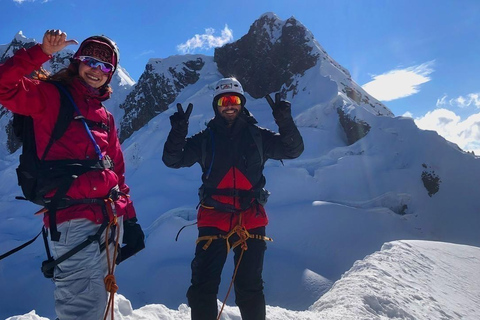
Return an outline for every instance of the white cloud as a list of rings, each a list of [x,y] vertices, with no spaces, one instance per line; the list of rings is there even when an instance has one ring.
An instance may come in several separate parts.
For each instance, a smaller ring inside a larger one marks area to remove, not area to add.
[[[36,2],[36,0],[14,0],[12,1],[19,4],[23,4],[25,2]],[[44,3],[46,3],[50,1],[51,0],[42,0],[39,2]]]
[[[461,148],[466,151],[474,151],[476,155],[480,155],[480,113],[474,114],[462,121],[461,118],[452,111],[441,108],[429,112],[423,117],[415,119],[415,122],[419,128],[426,130],[433,130],[437,132],[446,139],[457,144]]]
[[[222,46],[227,43],[233,40],[233,33],[231,29],[230,30],[226,24],[224,28],[221,32],[221,34],[218,38],[214,36],[215,31],[213,28],[209,28],[205,29],[205,33],[201,35],[197,34],[193,37],[185,42],[177,46],[177,50],[183,54],[188,53],[192,53],[196,49],[202,49],[207,50],[213,48]]]
[[[445,95],[441,98],[437,100],[436,106],[438,107],[447,106],[452,106],[462,108],[470,107],[471,106],[475,106],[476,108],[480,108],[480,93],[471,93],[464,96],[460,96],[456,98],[451,99],[447,99],[447,95]]]
[[[380,75],[373,76],[373,80],[363,85],[362,88],[375,98],[382,101],[389,101],[409,96],[419,92],[419,86],[431,80],[429,76],[434,70],[432,68],[434,61],[430,61],[420,65],[409,67],[410,68],[392,70]]]

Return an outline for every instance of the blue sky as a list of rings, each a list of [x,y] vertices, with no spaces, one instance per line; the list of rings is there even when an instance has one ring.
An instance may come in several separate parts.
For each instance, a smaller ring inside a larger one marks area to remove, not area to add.
[[[450,140],[458,143],[467,127],[475,126],[476,130],[469,134],[480,138],[480,79],[478,75],[480,68],[480,34],[478,30],[480,23],[480,1],[472,0],[410,0],[386,1],[376,0],[298,1],[292,0],[256,1],[252,0],[234,1],[185,1],[107,0],[103,1],[43,0],[2,0],[0,4],[1,22],[0,44],[8,43],[18,31],[22,30],[25,36],[40,41],[45,30],[53,28],[66,31],[70,37],[80,41],[93,34],[106,34],[120,44],[121,62],[135,81],[139,78],[149,58],[162,58],[186,52],[213,55],[213,47],[236,40],[246,34],[251,24],[265,12],[274,12],[282,21],[294,16],[310,30],[329,55],[350,71],[354,80],[393,111],[395,115],[409,115],[416,119],[419,126],[436,130]]]

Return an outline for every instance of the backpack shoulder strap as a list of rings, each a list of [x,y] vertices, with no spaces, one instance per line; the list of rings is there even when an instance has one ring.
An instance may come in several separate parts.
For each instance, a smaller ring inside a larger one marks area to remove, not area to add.
[[[253,138],[255,145],[256,145],[259,152],[262,165],[263,165],[264,160],[263,149],[263,142],[261,134],[260,129],[258,126],[254,125],[249,125],[248,127],[251,134]]]
[[[206,155],[207,139],[210,138],[212,147],[212,159],[208,169],[206,173],[206,179],[208,179],[212,169],[215,156],[215,147],[214,134],[212,129],[208,127],[207,127],[205,131],[202,136],[201,155],[201,165],[204,170],[207,169],[206,166]]]
[[[49,82],[56,86],[60,95],[60,104],[59,113],[53,129],[51,136],[43,154],[41,160],[43,161],[54,142],[60,139],[66,131],[68,127],[73,119],[74,107],[69,98],[67,94],[66,90],[63,85],[57,82]]]

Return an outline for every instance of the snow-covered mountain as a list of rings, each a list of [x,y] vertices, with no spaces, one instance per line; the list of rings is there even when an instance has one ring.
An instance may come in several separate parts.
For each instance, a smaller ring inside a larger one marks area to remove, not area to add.
[[[178,100],[178,96],[190,85],[220,74],[224,76],[235,75],[242,84],[246,92],[254,99],[262,98],[267,94],[280,91],[284,94],[289,94],[292,98],[301,94],[306,105],[296,105],[299,112],[316,104],[332,100],[341,92],[360,105],[374,114],[392,116],[391,111],[378,101],[369,95],[351,79],[349,72],[332,59],[314,38],[310,31],[293,17],[285,21],[280,20],[274,13],[266,13],[253,23],[247,34],[235,42],[216,49],[213,60],[202,55],[192,55],[174,56],[164,59],[150,59],[136,86],[121,106],[126,112],[121,124],[120,137],[122,142],[158,114],[166,110],[173,101]],[[315,77],[316,87],[309,85],[311,77]],[[313,73],[306,71],[314,69]]]
[[[271,220],[266,233],[275,240],[268,244],[264,273],[266,300],[271,311],[278,307],[286,308],[285,318],[295,319],[295,311],[313,311],[312,319],[329,308],[345,281],[332,286],[355,262],[379,250],[384,243],[399,240],[433,240],[480,247],[480,213],[480,192],[475,188],[480,172],[480,158],[463,151],[434,132],[419,130],[412,119],[394,116],[388,108],[364,91],[351,78],[348,71],[327,54],[307,28],[294,18],[282,20],[272,13],[265,13],[255,22],[244,37],[215,51],[214,56],[190,55],[151,59],[139,81],[132,88],[123,90],[126,97],[115,114],[119,124],[127,166],[127,178],[140,222],[147,232],[147,248],[117,268],[118,291],[130,301],[135,310],[149,304],[162,304],[169,308],[186,310],[185,304],[197,227],[188,227],[175,239],[178,229],[196,220],[197,190],[201,183],[199,166],[177,170],[166,168],[161,161],[163,146],[170,127],[169,116],[176,110],[175,103],[194,103],[194,109],[190,120],[189,135],[200,131],[213,115],[212,105],[213,85],[223,76],[236,75],[245,86],[248,108],[263,127],[277,129],[264,95],[280,90],[291,103],[293,115],[305,142],[305,151],[298,159],[281,162],[268,160],[265,170],[268,190],[272,192],[266,208]],[[53,318],[52,284],[42,277],[38,269],[45,256],[42,242],[37,241],[34,245],[0,262],[0,317],[26,313],[35,308],[39,314]],[[34,205],[13,200],[20,191],[14,183],[18,151],[0,154],[0,214],[5,218],[0,227],[0,253],[5,251],[32,237],[40,230],[41,220],[31,215],[38,209]],[[376,300],[363,295],[363,301],[383,312],[378,317],[388,315],[388,299],[381,300],[379,293]],[[225,268],[219,299],[224,297],[233,267],[230,260]],[[367,257],[364,263],[356,263],[356,270],[378,271]],[[474,297],[470,301],[480,301],[478,288],[462,288]],[[403,314],[405,319],[418,318],[410,305]],[[390,287],[405,274],[391,273]],[[450,315],[456,307],[435,305]],[[409,291],[408,299],[425,296]],[[421,285],[425,279],[425,275],[418,273],[418,280]],[[429,319],[428,309],[422,319]],[[235,305],[232,296],[227,304]],[[372,282],[375,276],[365,278]]]

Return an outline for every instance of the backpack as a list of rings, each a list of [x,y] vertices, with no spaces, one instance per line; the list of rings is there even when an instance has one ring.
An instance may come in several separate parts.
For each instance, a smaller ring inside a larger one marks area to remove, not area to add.
[[[30,116],[26,116],[14,113],[12,124],[14,134],[19,138],[22,143],[22,152],[19,158],[19,165],[16,170],[17,174],[18,184],[21,187],[24,197],[17,197],[17,199],[22,199],[30,201],[39,205],[44,205],[44,201],[43,197],[58,184],[58,177],[49,176],[48,179],[44,172],[44,167],[45,159],[52,145],[63,136],[72,120],[73,120],[74,108],[69,99],[62,90],[59,89],[60,97],[60,107],[58,116],[49,141],[41,158],[38,158],[33,125],[33,120]]]
[[[82,117],[70,94],[64,86],[57,82],[49,82],[56,86],[60,95],[60,106],[59,113],[50,138],[41,158],[38,157],[33,123],[33,119],[28,116],[14,114],[12,125],[14,133],[23,141],[22,152],[19,158],[19,165],[16,170],[17,174],[18,184],[22,188],[23,197],[15,197],[20,200],[27,200],[45,207],[49,215],[49,222],[50,234],[53,241],[59,241],[60,235],[56,226],[56,211],[60,208],[64,208],[76,204],[81,203],[82,199],[76,202],[65,198],[67,192],[75,179],[82,174],[92,170],[103,170],[113,168],[113,163],[108,156],[99,160],[68,159],[62,160],[45,160],[52,145],[62,137],[74,118],[75,110],[78,114],[75,120],[80,119],[94,142],[88,127],[99,124],[87,120]],[[57,190],[51,198],[44,198],[51,190]]]

